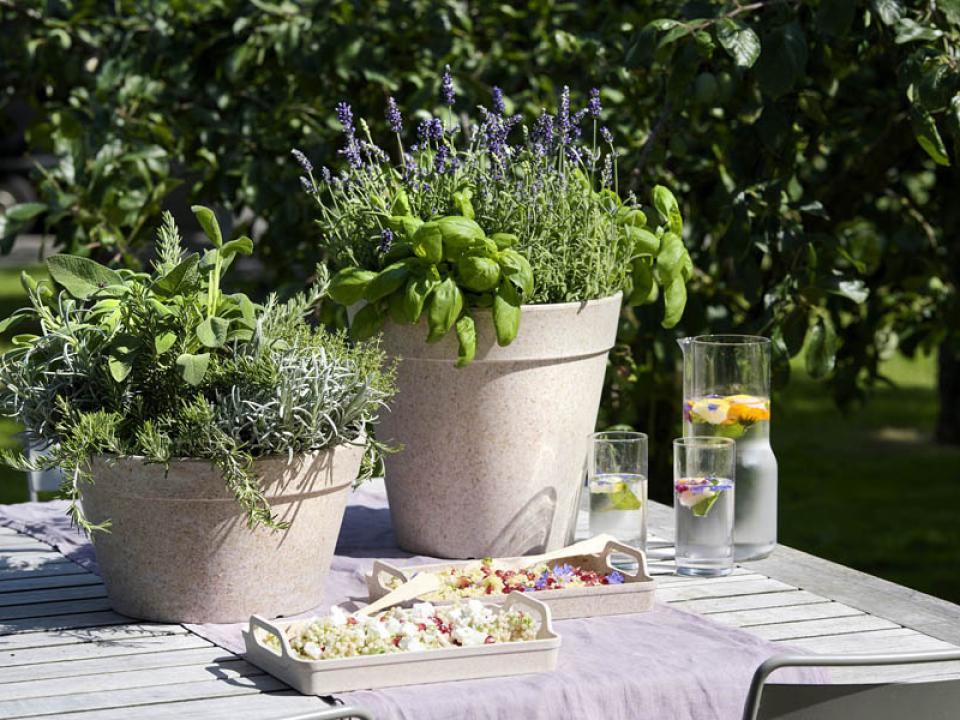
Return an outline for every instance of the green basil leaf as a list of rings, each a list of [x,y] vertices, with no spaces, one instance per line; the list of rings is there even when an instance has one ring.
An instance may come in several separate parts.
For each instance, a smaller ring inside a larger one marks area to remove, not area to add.
[[[435,286],[430,296],[427,314],[429,332],[427,342],[437,342],[451,329],[462,311],[463,299],[461,292],[453,279],[449,277]]]
[[[118,273],[87,258],[72,255],[60,254],[48,258],[46,262],[47,268],[52,278],[72,296],[78,299],[84,299],[104,289],[112,287],[122,287],[124,283],[122,278]]]
[[[470,198],[471,194],[468,190],[462,191],[454,192],[452,196],[452,205],[459,215],[471,220],[475,219],[475,212]]]
[[[404,294],[405,316],[409,318],[409,322],[415,323],[420,320],[426,301],[431,291],[436,285],[438,281],[425,278],[411,278],[407,283]]]
[[[375,272],[365,270],[355,267],[349,267],[341,270],[335,274],[331,280],[328,292],[329,297],[335,302],[348,307],[359,301],[364,295],[367,285],[376,276]]]
[[[413,213],[406,191],[400,188],[394,197],[391,207],[391,213],[396,216],[411,216]]]
[[[642,255],[656,255],[660,248],[661,241],[656,235],[645,228],[639,227],[632,225],[625,225],[624,228],[628,241],[633,245],[633,256]]]
[[[182,379],[189,385],[196,386],[201,383],[208,367],[210,359],[209,353],[195,354],[185,354],[180,355],[177,359],[176,363],[180,370]]]
[[[361,308],[354,317],[350,327],[350,334],[353,339],[360,341],[369,339],[381,331],[386,321],[386,316],[381,311],[376,304],[368,304]]]
[[[494,299],[493,310],[493,319],[498,345],[507,347],[515,338],[519,329],[521,311],[520,307],[521,301],[517,290],[513,284],[506,282],[501,284]]]
[[[654,205],[661,218],[661,221],[666,224],[669,230],[679,235],[682,230],[682,218],[677,200],[671,191],[667,188],[661,185],[656,185],[653,191],[653,197]]]
[[[519,238],[515,234],[509,233],[496,233],[490,236],[490,240],[494,241],[499,251],[513,247],[519,242]]]
[[[683,264],[685,248],[679,235],[672,232],[667,232],[661,238],[659,251],[656,260],[656,274],[660,284],[666,286],[675,278],[680,276]]]
[[[204,319],[197,328],[196,333],[197,337],[203,346],[210,348],[218,348],[223,346],[226,342],[230,324],[229,320],[216,316]]]
[[[486,257],[469,255],[463,255],[458,264],[458,268],[462,285],[471,291],[483,292],[494,289],[500,282],[500,267],[497,262]]]
[[[389,318],[395,323],[399,325],[414,324],[416,321],[410,313],[409,309],[406,303],[406,291],[401,292],[395,292],[390,294],[386,299]]]
[[[682,316],[686,304],[687,296],[685,282],[679,277],[673,280],[664,287],[664,296],[665,308],[664,317],[661,323],[663,327],[668,329],[674,327],[679,321]]]
[[[411,216],[391,216],[386,219],[386,224],[400,239],[408,241],[412,240],[418,230],[424,223],[418,218]]]
[[[413,254],[434,264],[441,262],[443,258],[443,237],[437,222],[428,222],[422,224],[413,236],[412,245]]]
[[[632,274],[633,289],[626,303],[631,306],[644,305],[653,302],[656,298],[655,294],[651,297],[654,286],[654,279],[651,260],[647,258],[638,258],[633,261]]]
[[[223,243],[221,231],[220,227],[213,210],[204,206],[194,205],[191,208],[205,234],[211,241],[216,248],[220,248]]]
[[[373,303],[387,296],[403,286],[410,274],[410,271],[406,260],[392,264],[381,271],[367,284],[363,296],[368,302]]]
[[[500,253],[498,260],[503,274],[521,293],[520,300],[528,299],[532,296],[534,288],[533,272],[529,262],[523,255],[512,249],[507,249]]]
[[[456,323],[456,332],[458,340],[458,358],[456,364],[457,367],[464,367],[470,364],[474,359],[476,352],[476,333],[475,324],[473,318],[468,315],[463,315]]]
[[[461,216],[446,216],[436,221],[442,234],[443,242],[443,255],[446,260],[456,262],[464,251],[476,246],[484,239],[485,235],[482,229],[474,220]]]

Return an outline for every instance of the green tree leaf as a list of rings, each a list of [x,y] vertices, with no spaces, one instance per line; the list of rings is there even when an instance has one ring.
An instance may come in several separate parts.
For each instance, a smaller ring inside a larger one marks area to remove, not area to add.
[[[950,166],[950,161],[947,150],[938,130],[936,123],[930,113],[915,106],[911,106],[911,120],[917,142],[938,165]]]
[[[822,378],[831,373],[834,369],[838,344],[833,324],[829,319],[821,316],[815,322],[809,331],[806,350],[806,368],[809,375],[814,378]]]
[[[899,0],[873,0],[872,4],[877,14],[885,25],[892,26],[898,23],[903,15],[903,8]]]
[[[731,18],[724,18],[717,24],[716,31],[717,39],[720,44],[730,55],[734,60],[737,66],[743,68],[751,68],[761,54],[761,45],[760,40],[754,30],[742,22]]]
[[[779,98],[792,90],[805,71],[808,58],[808,53],[805,35],[800,23],[794,21],[775,29],[764,35],[762,42],[763,51],[756,68],[757,75],[760,86],[764,92],[774,98]]]
[[[192,386],[198,386],[202,382],[209,364],[210,358],[210,353],[194,354],[189,354],[185,353],[180,355],[176,360],[176,364],[180,370],[182,379],[188,384]]]
[[[48,210],[48,205],[44,203],[34,202],[26,202],[9,207],[5,213],[6,217],[17,222],[23,223],[33,219]]]
[[[924,25],[909,18],[904,17],[899,21],[895,27],[896,31],[896,44],[904,44],[917,41],[933,41],[938,39],[943,36],[943,32],[937,28],[929,25]]]
[[[46,265],[51,277],[71,295],[78,299],[85,299],[102,290],[113,287],[122,287],[124,283],[122,278],[118,273],[87,258],[69,255],[55,255],[47,259]]]

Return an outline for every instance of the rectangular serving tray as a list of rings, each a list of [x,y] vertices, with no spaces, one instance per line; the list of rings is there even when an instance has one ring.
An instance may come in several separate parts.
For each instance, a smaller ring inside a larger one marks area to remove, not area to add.
[[[616,585],[603,585],[591,587],[572,587],[526,593],[525,596],[534,597],[550,607],[553,619],[562,619],[645,612],[653,607],[656,582],[647,572],[645,553],[641,550],[616,541],[609,541],[601,553],[590,555],[574,555],[552,559],[550,563],[566,563],[600,573],[607,573],[615,569],[624,574],[624,583]],[[419,572],[434,572],[475,565],[477,560],[425,564],[397,567],[381,560],[375,560],[371,574],[366,577],[370,603],[391,592],[385,583],[388,575],[405,582]],[[637,564],[636,572],[630,573],[611,564],[614,552],[630,556]],[[476,597],[484,602],[501,603],[511,595],[485,595]],[[524,562],[523,556],[502,560],[509,563]],[[451,600],[431,601],[436,605],[450,604]]]
[[[525,610],[539,617],[540,625],[536,639],[532,640],[466,647],[459,647],[332,659],[304,660],[296,657],[288,642],[288,632],[296,632],[311,620],[270,622],[257,615],[250,617],[249,627],[242,632],[246,647],[245,659],[304,694],[324,695],[355,690],[546,672],[555,670],[561,640],[552,627],[550,608],[524,593],[513,593],[501,604],[484,603],[498,612],[513,608]],[[279,653],[262,642],[268,634],[279,638],[281,648]]]

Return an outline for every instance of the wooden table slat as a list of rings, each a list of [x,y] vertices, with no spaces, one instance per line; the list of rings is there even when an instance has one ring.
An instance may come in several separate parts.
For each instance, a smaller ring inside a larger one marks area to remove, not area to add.
[[[862,633],[878,630],[887,630],[901,628],[896,623],[873,615],[863,614],[857,616],[847,617],[838,617],[822,619],[759,625],[750,628],[750,633],[768,640],[789,640],[827,635],[835,635],[855,633]]]
[[[44,617],[37,617],[0,621],[0,636],[11,634],[42,631],[63,630],[101,626],[126,624],[130,622],[130,618],[111,611],[101,611],[97,612],[86,612]]]
[[[667,586],[656,590],[656,595],[658,600],[666,602],[672,602],[683,600],[732,597],[738,595],[751,595],[762,593],[793,591],[794,587],[778,581],[769,579],[733,582],[721,582],[701,584]]]
[[[0,580],[0,597],[8,593],[20,592],[26,590],[35,590],[96,585],[102,585],[102,579],[91,573],[82,572],[71,574],[33,577],[29,576],[13,579]]]
[[[206,720],[237,720],[241,718],[256,718],[260,720],[282,720],[294,715],[317,711],[330,707],[317,697],[303,696],[291,690],[265,694],[171,703],[137,707],[136,720],[182,720],[186,718],[202,718]],[[132,714],[126,708],[59,715],[57,720],[130,720]]]
[[[189,632],[183,625],[151,623],[135,623],[123,625],[113,625],[57,631],[24,633],[0,636],[0,653],[16,649],[33,648],[91,642],[120,641],[152,636],[185,635]]]
[[[45,604],[56,601],[67,601],[79,599],[100,598],[106,597],[106,589],[102,583],[98,585],[94,584],[69,587],[61,587],[0,593],[0,615],[5,607],[21,605],[35,605],[40,609]]]
[[[236,659],[235,655],[215,646],[200,647],[202,648],[156,652],[143,654],[105,657],[94,657],[89,659],[6,667],[0,673],[0,694],[2,694],[3,683],[9,683],[50,678],[63,678],[109,674],[156,668],[192,665],[204,665]]]
[[[843,604],[830,601],[819,603],[813,603],[782,607],[762,608],[716,613],[710,615],[711,620],[738,627],[752,629],[767,625],[777,625],[800,621],[806,621],[859,616],[867,616],[862,611]]]
[[[129,708],[145,705],[235,695],[253,694],[288,688],[285,684],[269,675],[261,674],[226,680],[211,680],[113,691],[108,693],[96,692],[8,701],[0,700],[0,719],[28,717],[122,707]]]
[[[845,634],[824,635],[816,637],[795,638],[773,641],[793,648],[823,654],[850,654],[907,653],[938,650],[955,649],[954,645],[903,627],[890,630],[880,630],[869,632],[853,632]],[[868,681],[872,677],[873,667],[862,674],[863,681]]]
[[[182,635],[169,635],[134,638],[122,638],[96,642],[6,650],[0,651],[0,669],[13,666],[55,662],[65,663],[83,659],[108,657],[204,647],[211,647],[212,643],[194,634],[190,633]]]
[[[7,581],[32,578],[86,574],[90,574],[88,571],[61,555],[55,560],[37,564],[31,567],[17,567],[7,563],[7,558],[0,558],[0,587]]]
[[[109,610],[112,606],[106,597],[20,605],[13,605],[0,607],[0,622],[4,621],[31,618],[37,618],[105,610]]]
[[[22,699],[95,692],[105,692],[163,685],[171,685],[219,679],[225,680],[263,674],[262,670],[240,659],[235,659],[206,665],[198,664],[173,666],[94,675],[24,681],[16,683],[7,683],[0,685],[0,700],[18,700]],[[0,715],[2,715],[2,704],[0,704]]]
[[[741,595],[719,598],[711,598],[687,600],[678,600],[670,603],[681,609],[704,615],[741,610],[746,610],[777,607],[790,607],[799,605],[832,602],[826,598],[799,589],[790,591],[769,592],[752,595]]]

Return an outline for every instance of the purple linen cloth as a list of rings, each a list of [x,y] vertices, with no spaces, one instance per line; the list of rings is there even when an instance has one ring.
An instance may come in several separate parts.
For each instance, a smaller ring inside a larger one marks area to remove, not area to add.
[[[650,720],[734,720],[740,717],[750,679],[757,666],[771,655],[791,651],[739,630],[659,603],[650,613],[557,621],[554,626],[562,638],[558,668],[553,673],[412,686],[341,694],[339,699],[369,708],[378,719],[445,720],[453,717],[475,720],[487,720],[523,717],[529,720],[564,718]],[[374,558],[391,558],[399,564],[421,561],[396,548],[383,487],[372,484],[353,494],[345,516],[322,604],[298,617],[325,614],[331,604],[366,601],[365,574],[369,572]],[[0,506],[0,525],[9,526],[51,545],[84,568],[97,573],[96,558],[91,543],[70,525],[64,501]],[[193,632],[234,653],[244,653],[240,624],[186,625]],[[780,682],[827,682],[825,673],[815,668],[782,669],[773,676]]]

